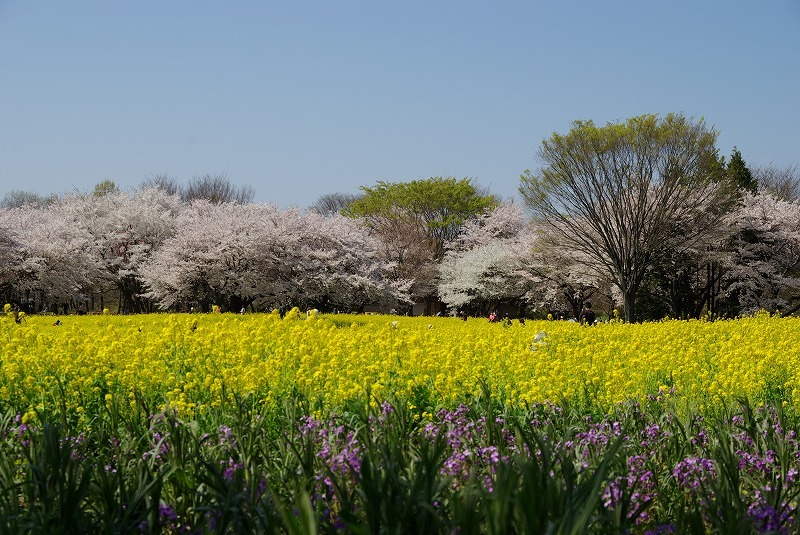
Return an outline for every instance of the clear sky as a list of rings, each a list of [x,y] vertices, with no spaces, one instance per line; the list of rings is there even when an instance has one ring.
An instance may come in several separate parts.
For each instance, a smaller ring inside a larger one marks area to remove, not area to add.
[[[600,124],[642,114],[678,112],[704,120],[719,131],[718,148],[727,157],[736,145],[750,166],[800,163],[800,0],[584,0],[473,1],[427,0],[222,1],[174,0],[0,0],[0,197],[15,189],[43,194],[92,190],[96,183],[109,178],[129,190],[153,175],[169,175],[181,183],[205,174],[225,174],[235,184],[253,186],[257,201],[306,207],[328,192],[356,193],[361,185],[444,176],[469,177],[504,199],[516,196],[521,172],[537,167],[536,150],[552,132],[567,132],[573,119],[591,119]]]

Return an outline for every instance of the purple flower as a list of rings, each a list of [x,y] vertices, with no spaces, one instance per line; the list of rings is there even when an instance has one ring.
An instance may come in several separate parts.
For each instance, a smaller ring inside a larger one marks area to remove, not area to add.
[[[788,484],[793,484],[797,482],[798,470],[797,468],[791,468],[787,470],[785,478],[785,482]]]
[[[715,467],[713,463],[710,459],[695,457],[687,457],[676,465],[672,473],[679,486],[687,490],[696,490],[716,477]]]
[[[625,477],[619,476],[608,483],[601,496],[605,507],[613,510],[618,507],[625,491],[629,496],[628,518],[637,525],[650,519],[644,507],[656,499],[656,485],[654,473],[646,467],[647,458],[642,455],[628,457],[628,473]]]
[[[701,447],[705,447],[708,443],[708,437],[704,430],[700,430],[695,436],[690,439],[690,441],[693,445]]]
[[[218,436],[220,443],[231,442],[233,439],[233,434],[231,428],[225,425],[221,425],[218,430]]]
[[[748,515],[752,521],[754,529],[759,533],[770,533],[787,534],[791,532],[793,522],[787,507],[784,506],[781,510],[777,510],[771,505],[765,502],[762,498],[748,508]]]
[[[225,470],[223,474],[224,480],[231,481],[234,477],[237,471],[243,469],[244,465],[240,463],[237,463],[232,457],[228,459],[227,464],[223,461],[219,463],[225,465]]]
[[[178,515],[171,506],[163,503],[159,505],[159,521],[168,531],[176,531],[178,527]],[[184,528],[176,532],[187,532],[185,525]]]

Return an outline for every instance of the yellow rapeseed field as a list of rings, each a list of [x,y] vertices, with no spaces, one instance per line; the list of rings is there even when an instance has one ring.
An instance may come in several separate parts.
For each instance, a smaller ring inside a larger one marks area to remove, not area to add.
[[[121,398],[135,405],[137,398],[150,400],[157,408],[168,403],[185,416],[202,414],[228,402],[234,394],[253,396],[267,404],[297,392],[317,407],[334,408],[369,394],[377,401],[393,395],[411,402],[423,395],[441,405],[452,405],[489,388],[498,401],[514,405],[576,398],[607,408],[618,402],[660,394],[704,408],[740,396],[776,399],[796,406],[800,404],[800,319],[762,316],[728,321],[670,321],[640,324],[611,323],[588,327],[565,321],[535,321],[507,326],[477,318],[466,321],[451,318],[330,315],[309,318],[295,310],[283,318],[276,314],[161,314],[134,316],[61,316],[61,325],[54,325],[55,317],[31,316],[18,323],[6,316],[0,317],[0,405],[32,414],[57,404],[79,415]]]

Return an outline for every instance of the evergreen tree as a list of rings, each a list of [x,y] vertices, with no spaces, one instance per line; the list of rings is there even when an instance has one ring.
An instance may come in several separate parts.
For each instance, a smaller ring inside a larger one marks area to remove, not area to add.
[[[726,172],[729,181],[738,187],[753,193],[757,193],[757,181],[745,163],[740,151],[735,146],[730,160],[727,165]]]

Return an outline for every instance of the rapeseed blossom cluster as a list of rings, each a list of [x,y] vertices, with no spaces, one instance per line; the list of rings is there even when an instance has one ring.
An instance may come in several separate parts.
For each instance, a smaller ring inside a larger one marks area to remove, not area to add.
[[[402,399],[425,420],[441,408],[453,408],[487,390],[495,401],[515,407],[565,399],[608,410],[616,404],[630,400],[665,399],[706,410],[740,397],[799,406],[800,394],[800,319],[760,316],[726,321],[669,321],[640,324],[610,323],[589,327],[566,321],[531,321],[506,327],[479,319],[426,318],[350,315],[305,315],[295,310],[287,314],[159,314],[135,316],[106,315],[63,317],[54,324],[52,317],[30,316],[21,324],[8,317],[0,317],[0,405],[22,412],[26,421],[57,403],[79,418],[123,399],[132,409],[143,404],[154,411],[169,407],[185,418],[203,416],[230,402],[236,396],[250,397],[267,406],[291,396],[302,396],[315,411],[326,412],[366,398],[377,404],[387,399]]]

